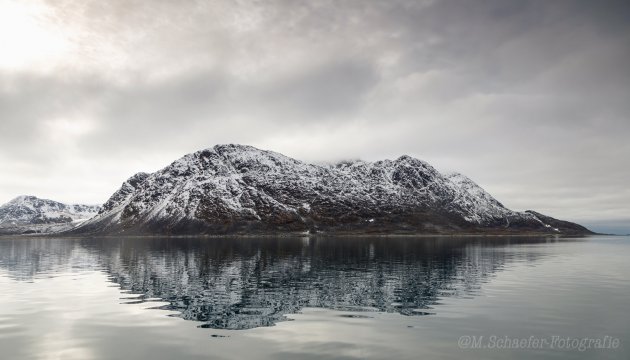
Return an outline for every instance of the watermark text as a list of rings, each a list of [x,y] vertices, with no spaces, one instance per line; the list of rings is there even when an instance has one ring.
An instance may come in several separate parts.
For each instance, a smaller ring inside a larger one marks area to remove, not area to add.
[[[591,349],[599,350],[619,348],[621,344],[620,339],[612,336],[592,337],[548,336],[511,337],[506,335],[501,336],[495,335],[486,336],[480,335],[465,335],[458,338],[458,346],[462,349],[495,349],[499,350],[514,349],[544,349],[582,352]]]

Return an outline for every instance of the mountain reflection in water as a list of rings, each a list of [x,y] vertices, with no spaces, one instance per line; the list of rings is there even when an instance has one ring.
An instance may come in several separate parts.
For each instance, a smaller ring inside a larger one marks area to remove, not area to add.
[[[158,308],[177,311],[182,318],[202,322],[201,327],[224,329],[246,329],[271,325],[286,319],[284,315],[298,312],[305,307],[315,307],[362,312],[374,311],[395,312],[405,315],[429,315],[433,313],[432,307],[445,297],[470,297],[480,293],[482,284],[508,263],[519,261],[535,261],[546,254],[519,250],[520,246],[555,241],[549,238],[332,238],[136,238],[60,239],[21,239],[0,241],[0,266],[14,279],[28,281],[40,276],[54,276],[56,267],[72,264],[73,268],[106,271],[112,281],[128,293],[141,294],[132,302],[162,300],[169,304]]]

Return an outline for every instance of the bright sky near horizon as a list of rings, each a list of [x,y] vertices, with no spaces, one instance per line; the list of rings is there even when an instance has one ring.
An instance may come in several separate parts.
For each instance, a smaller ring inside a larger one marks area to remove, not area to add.
[[[310,162],[325,162],[356,158],[376,160],[407,154],[425,160],[440,170],[457,170],[472,178],[507,206],[516,210],[533,209],[559,218],[580,222],[602,231],[630,233],[630,90],[630,2],[613,0],[461,1],[374,0],[322,1],[63,0],[0,0],[0,204],[24,193],[74,203],[103,203],[132,173],[157,170],[184,154],[221,143],[248,144]]]

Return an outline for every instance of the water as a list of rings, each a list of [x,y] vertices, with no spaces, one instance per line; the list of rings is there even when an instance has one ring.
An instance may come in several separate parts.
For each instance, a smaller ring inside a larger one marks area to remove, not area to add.
[[[528,359],[534,356],[563,359],[630,359],[630,237],[593,237],[570,239],[548,238],[272,238],[206,238],[0,239],[0,359],[278,359],[462,359]],[[602,348],[575,349],[576,341],[599,341]]]

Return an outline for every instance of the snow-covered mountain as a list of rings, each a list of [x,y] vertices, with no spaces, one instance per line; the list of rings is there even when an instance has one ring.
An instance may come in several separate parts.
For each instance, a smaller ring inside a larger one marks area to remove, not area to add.
[[[45,199],[41,199],[34,196],[19,196],[0,207],[0,234],[47,233],[51,233],[68,230],[76,226],[81,222],[90,218],[97,214],[101,206],[71,204],[71,205]]]
[[[460,174],[442,174],[426,162],[407,156],[375,162],[354,161],[325,166],[304,163],[277,153],[243,145],[219,145],[182,157],[163,169],[151,174],[139,173],[127,180],[103,206],[99,214],[71,231],[76,234],[205,234],[294,232],[305,233],[471,233],[481,232],[504,233],[538,232],[545,233],[586,233],[580,225],[541,218],[536,212],[518,212],[508,209],[468,178]]]

